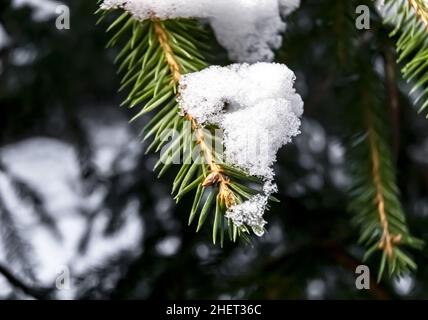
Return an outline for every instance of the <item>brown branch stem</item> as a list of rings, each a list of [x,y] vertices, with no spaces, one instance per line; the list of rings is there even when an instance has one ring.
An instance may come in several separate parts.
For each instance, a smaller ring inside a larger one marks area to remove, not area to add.
[[[393,246],[401,241],[401,235],[394,235],[390,232],[386,209],[385,200],[383,192],[384,188],[380,172],[380,155],[377,146],[377,135],[373,127],[372,116],[367,110],[366,117],[368,129],[367,130],[367,135],[370,151],[372,166],[372,174],[375,191],[375,200],[380,223],[382,227],[382,236],[379,242],[379,248],[384,250],[390,259],[393,255]]]
[[[390,46],[386,46],[384,53],[385,55],[386,84],[388,93],[390,110],[392,126],[393,150],[395,159],[397,158],[400,146],[400,108],[399,91],[397,85],[397,76],[395,59],[392,48]]]
[[[428,11],[426,6],[422,1],[418,0],[408,0],[409,5],[412,7],[415,12],[415,13],[425,26],[428,30]]]
[[[186,114],[185,119],[191,122],[191,126],[196,136],[196,142],[199,146],[202,153],[209,168],[209,173],[202,184],[205,187],[217,184],[219,185],[219,198],[225,205],[228,208],[235,204],[235,198],[234,194],[229,187],[229,178],[224,174],[220,165],[216,163],[212,153],[212,148],[208,146],[206,142],[204,130],[191,115]],[[170,44],[168,34],[163,25],[160,21],[154,20],[153,22],[155,34],[156,34],[159,42],[165,54],[166,61],[169,66],[173,82],[177,85],[182,75],[180,65],[175,56]]]

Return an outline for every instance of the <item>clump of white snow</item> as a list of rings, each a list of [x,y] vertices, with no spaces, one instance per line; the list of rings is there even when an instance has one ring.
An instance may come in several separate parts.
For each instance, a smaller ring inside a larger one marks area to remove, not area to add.
[[[281,147],[290,142],[291,138],[299,134],[300,118],[303,112],[303,101],[293,87],[295,78],[294,73],[283,64],[265,63],[258,63],[253,65],[243,64],[236,64],[226,67],[213,66],[198,72],[185,75],[181,79],[179,88],[180,96],[178,100],[183,112],[189,114],[202,124],[215,124],[224,130],[224,141],[226,161],[245,170],[251,175],[260,177],[266,180],[273,179],[272,165],[276,160],[276,154]]]
[[[225,67],[213,66],[198,72],[185,75],[180,80],[178,101],[182,112],[190,115],[203,125],[213,124],[224,130],[223,142],[226,162],[246,171],[249,175],[256,176],[265,181],[262,194],[248,200],[231,208],[227,215],[238,226],[244,224],[258,230],[255,234],[260,234],[264,224],[262,217],[267,199],[275,190],[273,165],[276,161],[276,154],[281,147],[290,142],[294,136],[298,135],[301,122],[300,118],[303,112],[303,101],[294,88],[295,75],[288,67],[282,64],[268,63],[258,63],[253,65],[243,64],[236,64]]]
[[[226,218],[231,219],[235,226],[240,227],[244,225],[251,227],[253,231],[256,235],[261,236],[264,234],[264,226],[267,222],[263,218],[264,213],[266,208],[268,197],[260,195],[256,195],[248,200],[240,204],[235,205],[228,210],[226,214]]]
[[[295,10],[300,6],[300,0],[279,0],[279,5],[281,12],[283,15],[287,15],[291,13]]]
[[[299,134],[300,120],[297,115],[293,112],[290,102],[284,99],[268,99],[248,108],[225,114],[221,125],[224,130],[224,144],[226,147],[226,160],[246,170],[249,174],[265,178],[273,178],[273,172],[272,168],[273,164],[276,160],[276,155],[279,149],[284,145],[290,142],[292,137]]]
[[[296,9],[300,4],[300,0],[191,0],[104,0],[100,8],[107,10],[121,8],[129,12],[139,20],[155,19],[199,18],[208,20],[212,27],[220,44],[228,50],[230,59],[240,62],[272,61],[274,56],[273,50],[277,49],[281,46],[282,40],[281,34],[285,29],[284,17]]]

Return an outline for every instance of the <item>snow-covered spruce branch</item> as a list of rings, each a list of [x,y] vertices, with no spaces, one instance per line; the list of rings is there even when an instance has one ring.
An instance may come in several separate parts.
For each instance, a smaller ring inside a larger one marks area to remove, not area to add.
[[[261,37],[244,37],[242,33],[230,32],[230,26],[224,26],[224,13],[231,14],[242,9],[239,2],[208,2],[200,8],[191,1],[158,2],[133,0],[125,2],[106,0],[101,7],[104,11],[121,7],[126,11],[109,26],[109,31],[117,30],[108,45],[114,45],[122,38],[129,37],[117,59],[120,63],[119,70],[124,73],[121,89],[132,87],[125,104],[132,108],[141,104],[145,105],[133,119],[150,112],[156,113],[144,129],[145,137],[153,140],[147,150],[163,151],[155,167],[162,176],[179,157],[183,162],[173,184],[173,189],[177,202],[187,193],[195,190],[194,201],[189,218],[189,225],[199,213],[197,231],[201,228],[214,207],[213,243],[219,238],[223,244],[225,230],[234,242],[239,235],[245,237],[251,228],[257,235],[263,235],[265,222],[263,215],[276,188],[273,182],[272,166],[279,148],[290,141],[291,137],[298,134],[303,103],[293,89],[294,75],[286,66],[273,64],[239,65],[223,68],[217,67],[198,72],[207,66],[203,54],[206,37],[204,28],[194,21],[169,19],[195,17],[209,19],[219,41],[228,49],[230,57],[239,60],[272,60],[272,49],[279,47],[278,34],[284,29],[279,10],[285,12],[293,9],[284,5],[285,1],[271,0],[261,1],[259,5],[270,4],[267,10],[260,11],[261,7],[250,7],[247,15],[238,15],[249,20],[247,35],[256,33]],[[276,133],[268,149],[266,159],[244,153],[248,143],[254,144],[254,135],[259,131],[267,138]],[[272,114],[257,123],[251,124],[253,116],[266,108],[272,108]],[[221,152],[211,146],[220,139],[214,132],[218,127],[225,131],[225,141],[220,140]],[[267,29],[257,29],[260,19],[271,18]],[[195,104],[205,103],[206,111],[200,114]],[[171,142],[167,144],[170,131],[174,132]],[[224,145],[227,161],[222,155]],[[175,98],[179,88],[179,100]],[[249,101],[246,96],[252,96],[253,100]],[[207,81],[214,86],[206,86]]]
[[[300,119],[303,112],[303,102],[294,89],[294,73],[284,65],[253,62],[273,60],[273,50],[279,47],[284,28],[283,17],[296,7],[298,1],[284,0],[257,0],[250,6],[244,6],[245,1],[173,0],[156,1],[152,0],[105,0],[100,7],[104,13],[113,9],[121,9],[125,11],[108,29],[116,31],[109,45],[114,45],[125,38],[124,48],[118,56],[119,68],[124,74],[121,90],[130,86],[130,92],[124,104],[133,107],[144,105],[134,118],[150,113],[154,116],[144,128],[145,139],[153,139],[146,151],[162,152],[155,167],[162,176],[179,158],[181,165],[172,187],[177,202],[188,193],[194,192],[194,199],[189,218],[189,224],[196,220],[198,231],[213,211],[213,242],[223,244],[225,232],[234,242],[239,235],[245,237],[251,230],[258,235],[264,234],[264,213],[276,189],[272,167],[279,149],[299,133]],[[353,183],[350,195],[356,223],[361,227],[361,242],[368,246],[366,257],[381,249],[380,278],[387,267],[390,275],[400,274],[415,268],[415,264],[404,250],[403,246],[419,248],[422,243],[410,235],[399,199],[399,194],[388,144],[387,126],[380,103],[372,93],[382,91],[374,87],[379,80],[369,67],[370,62],[358,63],[357,55],[345,54],[356,63],[349,67],[361,75],[357,108],[363,116],[355,138],[351,161],[353,168]],[[428,80],[426,76],[426,30],[422,2],[402,0],[400,9],[391,13],[391,2],[387,1],[384,8],[397,27],[393,34],[400,32],[398,47],[401,60],[406,61],[404,72],[409,81],[414,79],[422,100],[428,92],[421,89]],[[210,66],[205,57],[208,51],[205,25],[187,18],[202,19],[210,25],[218,41],[227,51],[231,60],[250,63],[234,64],[226,67]]]
[[[358,109],[361,111],[360,134],[356,135],[353,140],[354,145],[350,157],[352,168],[352,183],[350,208],[355,214],[354,222],[361,228],[360,242],[368,247],[365,257],[367,259],[380,249],[382,253],[378,275],[379,280],[387,269],[390,276],[402,274],[416,268],[416,264],[402,248],[404,246],[415,248],[421,248],[422,242],[411,235],[408,229],[404,213],[399,198],[399,192],[395,176],[396,176],[388,141],[388,127],[382,104],[377,97],[369,94],[376,91],[378,80],[371,70],[360,66],[362,77],[358,84],[360,96]]]
[[[412,83],[413,87],[410,93],[415,95],[415,103],[420,105],[420,112],[428,107],[428,16],[428,6],[426,0],[385,0],[383,4],[380,8],[385,18],[385,22],[394,26],[394,30],[391,32],[391,36],[398,37],[397,44],[398,62],[403,64],[402,73],[404,77],[407,81]]]

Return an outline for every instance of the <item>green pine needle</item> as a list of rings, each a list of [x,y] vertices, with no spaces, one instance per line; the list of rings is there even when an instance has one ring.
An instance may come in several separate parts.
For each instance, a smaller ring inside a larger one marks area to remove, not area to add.
[[[393,37],[397,36],[398,38],[396,46],[398,55],[398,62],[403,65],[402,73],[407,82],[412,82],[412,88],[410,92],[415,98],[415,103],[420,105],[420,112],[424,111],[428,106],[428,7],[425,0],[386,0],[385,5],[386,23],[392,23],[395,27],[390,35]]]
[[[198,71],[208,66],[202,53],[209,48],[206,44],[208,39],[205,28],[195,21],[186,20],[172,21],[138,21],[127,13],[122,13],[106,30],[113,34],[108,44],[109,47],[124,44],[116,59],[119,73],[123,74],[119,91],[127,89],[129,93],[122,106],[138,109],[131,121],[135,121],[146,115],[150,115],[151,119],[143,128],[141,135],[145,141],[152,139],[145,152],[162,152],[154,167],[160,177],[167,173],[179,159],[184,160],[173,182],[172,192],[177,203],[187,194],[194,192],[194,199],[188,220],[189,226],[199,213],[197,232],[201,229],[212,210],[214,199],[216,204],[213,227],[213,242],[217,243],[218,235],[222,246],[224,240],[226,207],[221,197],[217,186],[202,185],[210,173],[210,165],[203,160],[206,155],[194,137],[195,123],[184,118],[180,113],[176,97],[178,81],[182,74]],[[261,181],[234,167],[223,163],[222,155],[213,152],[212,157],[227,179],[239,179],[240,183],[231,182],[230,186],[236,194],[235,198],[240,202],[242,198],[247,199],[260,189]],[[202,129],[205,143],[221,145],[221,141],[213,134],[214,128]],[[249,231],[244,227],[237,228],[227,219],[231,232],[231,240],[236,241],[238,236]]]

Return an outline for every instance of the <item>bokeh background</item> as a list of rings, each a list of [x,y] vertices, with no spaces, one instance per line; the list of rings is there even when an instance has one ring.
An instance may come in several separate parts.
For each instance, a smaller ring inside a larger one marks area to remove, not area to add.
[[[343,0],[304,0],[301,8],[290,17],[283,48],[278,52],[278,61],[285,62],[297,73],[297,87],[306,104],[301,136],[280,152],[276,169],[280,203],[274,204],[268,214],[267,234],[262,238],[253,237],[251,243],[226,244],[224,248],[212,245],[209,225],[198,233],[186,224],[191,198],[176,206],[170,195],[171,175],[158,180],[152,170],[157,155],[145,155],[139,132],[143,122],[127,123],[134,111],[119,107],[123,94],[118,94],[119,80],[113,62],[117,49],[104,49],[109,37],[105,32],[108,21],[96,25],[96,0],[0,0],[0,299],[118,299],[163,298],[198,299],[205,298],[240,299],[377,299],[428,298],[428,250],[412,253],[419,267],[415,274],[376,283],[377,262],[368,261],[373,279],[370,290],[357,290],[355,286],[355,267],[363,262],[364,249],[357,244],[358,231],[350,222],[346,190],[350,183],[346,168],[346,141],[349,128],[344,112],[349,107],[346,97],[348,79],[338,77],[336,53],[343,59],[340,49],[341,27],[336,25],[345,13],[354,14]],[[418,115],[406,94],[407,87],[403,84],[397,88],[400,102],[399,114],[394,116],[396,134],[394,147],[403,202],[412,233],[428,241],[428,124],[422,115]],[[393,43],[388,39],[386,30],[377,29],[380,40],[385,46],[385,52],[367,52],[377,72],[384,73],[384,63],[393,52]],[[71,30],[55,29],[56,7],[63,3],[69,6],[71,14]],[[58,277],[65,274],[71,279],[67,286],[58,291],[55,283]],[[218,51],[217,57],[225,57],[224,52]]]

